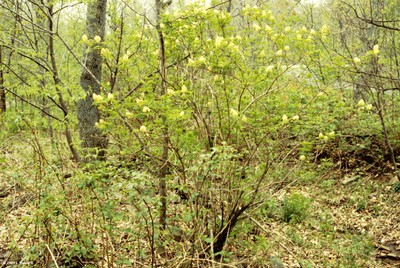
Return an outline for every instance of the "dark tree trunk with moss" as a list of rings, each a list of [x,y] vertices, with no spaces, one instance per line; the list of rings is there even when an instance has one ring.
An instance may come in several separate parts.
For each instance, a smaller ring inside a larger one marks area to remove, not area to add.
[[[98,158],[103,158],[108,144],[108,139],[100,129],[96,128],[95,124],[100,120],[100,113],[97,107],[93,105],[93,94],[100,94],[101,88],[101,81],[102,61],[100,53],[101,46],[101,42],[96,42],[95,44],[85,56],[86,60],[85,67],[81,74],[80,83],[81,87],[86,91],[86,98],[77,102],[77,110],[79,125],[79,131],[82,142],[82,146],[85,150],[85,153]],[[87,10],[87,24],[86,29],[88,38],[93,39],[98,39],[99,36],[103,42],[105,29],[106,13],[107,0],[97,0],[89,3]]]

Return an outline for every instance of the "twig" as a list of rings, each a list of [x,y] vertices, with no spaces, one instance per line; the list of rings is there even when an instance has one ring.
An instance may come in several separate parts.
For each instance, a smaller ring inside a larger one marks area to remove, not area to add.
[[[51,250],[47,244],[45,245],[51,256],[54,263],[57,268],[59,268],[59,267],[53,254]]]

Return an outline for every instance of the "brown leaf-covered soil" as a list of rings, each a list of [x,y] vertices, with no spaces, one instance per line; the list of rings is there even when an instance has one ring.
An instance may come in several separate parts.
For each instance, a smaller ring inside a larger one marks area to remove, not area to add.
[[[393,190],[393,175],[389,173],[378,174],[352,170],[344,173],[336,166],[318,171],[317,163],[306,163],[299,170],[299,178],[271,194],[266,195],[266,203],[273,201],[275,205],[268,213],[248,212],[247,217],[238,225],[238,230],[246,230],[246,225],[252,225],[251,230],[232,233],[225,248],[230,254],[225,261],[224,267],[400,267],[400,193]],[[70,170],[59,170],[45,162],[39,164],[35,162],[39,158],[32,151],[20,146],[14,141],[0,147],[0,262],[3,267],[13,267],[16,263],[21,262],[19,267],[31,267],[32,263],[26,262],[26,258],[35,242],[35,219],[32,212],[38,209],[39,203],[33,189],[38,187],[36,178],[41,172],[72,173],[79,168],[69,163]],[[278,211],[282,205],[282,200],[291,193],[299,193],[311,200],[311,205],[304,220],[296,223],[283,222]],[[52,262],[52,258],[61,257],[45,247],[41,252]],[[136,267],[148,267],[148,257],[146,261],[134,262]],[[203,263],[204,267],[210,266],[218,267],[219,265],[213,262]],[[186,262],[170,261],[172,267]],[[105,261],[95,265],[106,267]],[[129,207],[120,209],[131,213]],[[98,239],[97,243],[105,243],[106,240]],[[79,207],[79,202],[71,205]],[[42,245],[50,245],[50,240]],[[178,240],[177,243],[186,243]]]

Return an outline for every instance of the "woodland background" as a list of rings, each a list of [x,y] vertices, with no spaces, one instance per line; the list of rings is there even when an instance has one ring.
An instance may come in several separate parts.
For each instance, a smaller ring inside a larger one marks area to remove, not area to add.
[[[114,267],[397,267],[400,263],[400,184],[398,175],[400,147],[400,2],[396,0],[328,0],[315,3],[292,0],[135,1],[129,0],[1,0],[0,7],[0,250],[1,267]]]

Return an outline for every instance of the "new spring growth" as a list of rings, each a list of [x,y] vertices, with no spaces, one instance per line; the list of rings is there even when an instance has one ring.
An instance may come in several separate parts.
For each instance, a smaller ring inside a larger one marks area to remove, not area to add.
[[[289,120],[286,114],[282,116],[282,122],[285,124],[289,122]]]
[[[306,156],[304,155],[300,155],[299,160],[304,161],[306,160]]]
[[[359,63],[361,62],[361,59],[357,57],[354,57],[353,59],[354,63],[358,64]]]
[[[125,114],[127,117],[128,118],[133,118],[134,114],[131,112],[127,110],[126,110]]]
[[[283,51],[282,50],[278,50],[276,53],[276,56],[282,56],[283,55]]]
[[[318,135],[319,139],[320,139],[325,141],[326,143],[329,139],[329,137],[328,136],[323,134],[324,133],[319,133],[319,137]]]
[[[270,72],[274,69],[274,65],[270,65],[266,67],[266,72]]]
[[[330,132],[325,134],[321,133],[319,133],[318,138],[325,141],[326,143],[330,138],[334,138],[335,136],[335,132],[333,131]]]
[[[377,44],[375,45],[374,45],[373,49],[373,53],[376,55],[378,55],[380,51],[379,49],[379,45]]]
[[[256,23],[254,23],[253,26],[254,30],[257,32],[262,28]]]
[[[113,100],[114,99],[114,95],[112,93],[108,93],[107,97],[109,100]]]
[[[320,30],[321,34],[325,35],[326,34],[329,32],[329,27],[328,26],[324,24],[321,28]]]
[[[112,54],[108,48],[101,48],[101,54],[103,57],[107,57],[112,55]]]
[[[102,40],[100,36],[96,35],[94,38],[95,42],[101,42],[101,40]]]
[[[94,101],[97,102],[101,102],[103,99],[104,98],[100,95],[95,94],[97,93],[93,93],[93,97],[92,95]]]
[[[151,111],[152,110],[148,107],[146,106],[144,106],[142,110],[144,113],[147,113]]]
[[[148,130],[146,126],[142,125],[139,130],[140,132],[144,133],[148,133]]]
[[[95,125],[97,128],[104,128],[106,126],[106,122],[102,119],[100,119],[99,122],[96,122]]]
[[[86,34],[82,35],[82,38],[81,38],[83,42],[87,42],[88,40],[88,38]]]
[[[129,59],[129,55],[127,54],[125,54],[122,58],[121,60],[124,62],[127,62]]]
[[[365,109],[365,105],[366,105],[365,101],[362,99],[360,99],[357,104],[357,105],[359,108],[359,110],[361,110]]]
[[[365,105],[365,101],[362,99],[358,101],[357,104],[358,107],[364,107]]]
[[[366,102],[362,99],[360,99],[357,104],[359,110],[364,110],[364,109],[368,111],[372,110],[373,106],[374,105],[370,104],[364,103]]]
[[[311,40],[309,39],[313,39],[316,33],[317,32],[313,29],[311,29],[307,38],[307,39]]]
[[[206,60],[204,56],[200,56],[197,60],[198,63],[201,64],[205,64],[206,62]]]
[[[181,89],[181,93],[186,93],[188,90],[186,86],[187,85],[182,85]]]
[[[299,120],[299,115],[294,115],[293,117],[292,115],[292,120],[296,121]]]
[[[230,114],[234,117],[238,117],[239,116],[239,112],[232,108],[230,108]]]
[[[217,36],[215,40],[215,46],[218,47],[219,47],[224,44],[224,37]]]
[[[172,89],[168,88],[166,93],[169,95],[171,95],[171,96],[175,94],[175,91]]]

